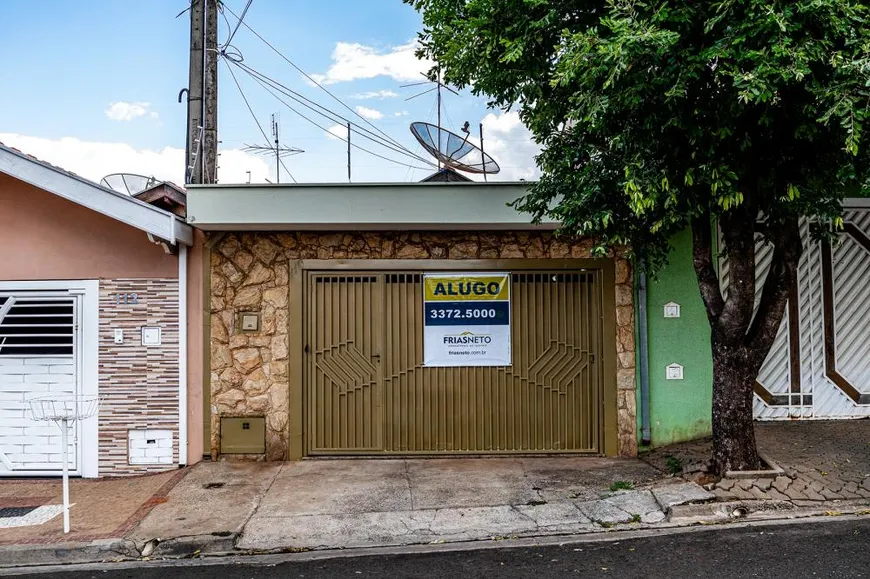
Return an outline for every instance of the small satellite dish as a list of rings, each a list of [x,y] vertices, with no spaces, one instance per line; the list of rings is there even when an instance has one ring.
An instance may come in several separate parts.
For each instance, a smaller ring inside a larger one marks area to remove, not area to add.
[[[101,179],[100,184],[101,185],[123,194],[134,196],[156,185],[159,181],[152,176],[148,177],[136,174],[128,173],[117,173],[107,175]]]
[[[468,136],[462,137],[450,131],[430,123],[422,122],[415,122],[410,125],[410,130],[420,144],[433,156],[446,166],[461,171],[478,174],[494,174],[499,172],[500,168],[497,162],[480,148],[473,144],[468,142]]]

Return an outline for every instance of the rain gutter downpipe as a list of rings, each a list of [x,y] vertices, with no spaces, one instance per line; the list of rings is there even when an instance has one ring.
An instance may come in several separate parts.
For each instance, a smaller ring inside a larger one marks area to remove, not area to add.
[[[647,278],[642,262],[638,280],[638,314],[639,352],[639,374],[641,393],[641,445],[649,445],[651,441],[650,402],[649,367],[648,327],[647,310]]]
[[[188,313],[188,301],[187,297],[188,281],[188,247],[183,243],[179,243],[178,262],[178,295],[179,307],[178,314],[179,342],[179,354],[178,377],[179,381],[178,396],[178,436],[179,446],[178,450],[179,466],[186,466],[188,462],[188,435],[187,431],[188,423],[187,415],[188,409]]]

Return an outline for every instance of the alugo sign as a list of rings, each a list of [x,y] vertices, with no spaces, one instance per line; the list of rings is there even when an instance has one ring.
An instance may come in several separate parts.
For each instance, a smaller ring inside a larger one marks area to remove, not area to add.
[[[483,366],[511,366],[510,291],[510,273],[493,273],[471,274],[453,273],[449,274],[423,274],[425,319],[424,324],[424,365],[431,367]]]

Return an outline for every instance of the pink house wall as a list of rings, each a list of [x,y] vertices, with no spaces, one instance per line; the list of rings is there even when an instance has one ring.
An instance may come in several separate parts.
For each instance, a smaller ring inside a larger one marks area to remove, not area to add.
[[[141,278],[177,278],[177,258],[164,252],[160,247],[149,242],[144,232],[0,173],[0,281],[30,280]]]
[[[146,233],[8,176],[0,173],[0,281],[65,280],[98,279],[109,285],[120,279],[178,280],[178,258],[148,240]],[[195,231],[195,245],[188,250],[188,464],[199,462],[203,453],[203,246],[205,239],[202,232]]]

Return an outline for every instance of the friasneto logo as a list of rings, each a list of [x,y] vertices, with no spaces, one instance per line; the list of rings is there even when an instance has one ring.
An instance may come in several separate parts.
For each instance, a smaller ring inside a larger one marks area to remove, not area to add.
[[[486,345],[491,343],[492,339],[490,334],[476,334],[470,331],[466,331],[459,334],[450,334],[443,336],[443,343],[446,345]]]

